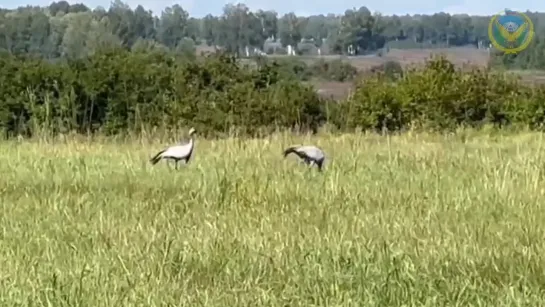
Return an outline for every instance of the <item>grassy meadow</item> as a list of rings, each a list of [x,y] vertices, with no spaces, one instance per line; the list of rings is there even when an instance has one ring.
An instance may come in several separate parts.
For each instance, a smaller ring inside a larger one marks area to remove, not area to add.
[[[302,136],[278,134],[268,139],[207,141],[197,138],[194,160],[176,172],[163,162],[151,167],[147,159],[170,142],[142,139],[127,141],[68,139],[52,141],[4,141],[0,143],[0,306],[420,306],[545,306],[545,201],[543,136],[537,133],[501,134],[494,132],[461,131],[451,135],[411,133],[390,137],[365,134]],[[307,168],[292,157],[282,159],[283,146],[311,142],[322,147],[328,154],[323,174]]]

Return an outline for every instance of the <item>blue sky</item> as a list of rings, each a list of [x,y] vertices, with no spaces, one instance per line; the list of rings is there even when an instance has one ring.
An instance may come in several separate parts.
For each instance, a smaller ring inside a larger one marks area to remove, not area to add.
[[[484,15],[491,15],[508,8],[514,10],[526,11],[528,9],[532,11],[545,11],[545,1],[531,0],[519,0],[514,3],[508,0],[414,0],[410,1],[404,0],[387,0],[368,2],[353,0],[334,1],[330,0],[299,1],[287,0],[248,0],[244,1],[214,0],[183,0],[179,1],[165,0],[126,0],[122,2],[128,3],[133,8],[140,4],[158,14],[167,6],[179,4],[193,16],[201,17],[209,13],[219,15],[223,6],[230,2],[239,2],[244,3],[253,10],[260,9],[268,9],[277,11],[281,14],[292,11],[299,15],[305,15],[325,13],[342,13],[349,8],[365,5],[372,11],[378,11],[386,15],[399,14],[428,14],[442,11],[450,13],[464,13]],[[43,6],[48,5],[53,1],[47,0],[0,0],[0,7],[11,8],[23,5],[38,5]],[[67,1],[71,3],[82,2],[93,9],[97,6],[109,7],[110,0],[85,0],[80,1]]]

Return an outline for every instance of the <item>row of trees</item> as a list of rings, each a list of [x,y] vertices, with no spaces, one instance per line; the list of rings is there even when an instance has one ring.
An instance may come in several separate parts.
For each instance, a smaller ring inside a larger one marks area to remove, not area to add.
[[[121,46],[128,49],[166,49],[192,52],[195,45],[203,44],[221,47],[238,54],[250,47],[270,52],[286,50],[275,46],[299,46],[301,50],[314,51],[320,46],[322,53],[347,53],[349,46],[353,46],[355,53],[360,54],[376,51],[387,44],[397,48],[412,48],[426,45],[461,46],[466,45],[489,46],[487,29],[490,16],[451,15],[443,13],[428,15],[383,16],[378,13],[373,14],[365,7],[346,11],[344,15],[296,16],[293,12],[280,16],[274,11],[251,11],[243,4],[227,4],[221,17],[209,15],[202,18],[191,17],[179,4],[168,7],[158,16],[138,5],[134,10],[120,0],[115,0],[108,10],[100,7],[91,9],[82,4],[71,5],[65,1],[54,2],[47,7],[21,7],[15,10],[0,10],[0,50],[6,50],[12,54],[34,54],[48,59],[85,57],[106,46]],[[536,27],[537,39],[531,50],[543,50],[543,32],[545,14],[528,12]],[[542,65],[542,61],[534,59],[543,56],[538,52],[527,52],[528,59],[518,60],[518,65]],[[514,63],[516,59],[508,58],[499,62]]]
[[[119,48],[108,51],[100,51],[87,58],[70,60],[56,63],[41,59],[22,58],[6,55],[0,58],[0,102],[0,127],[9,135],[23,134],[28,135],[41,131],[66,133],[70,131],[116,133],[193,125],[206,134],[222,134],[231,132],[235,129],[242,134],[255,135],[279,128],[315,130],[326,123],[339,129],[401,130],[414,126],[439,129],[451,129],[463,124],[473,126],[489,123],[501,125],[520,124],[538,128],[545,123],[545,88],[532,88],[523,86],[516,80],[482,70],[461,72],[443,57],[429,61],[424,69],[406,71],[399,74],[377,74],[358,81],[355,91],[346,101],[336,102],[319,97],[315,90],[295,78],[283,75],[282,68],[274,63],[262,62],[255,68],[243,66],[232,56],[221,54],[193,60],[177,58],[166,52],[132,52]]]

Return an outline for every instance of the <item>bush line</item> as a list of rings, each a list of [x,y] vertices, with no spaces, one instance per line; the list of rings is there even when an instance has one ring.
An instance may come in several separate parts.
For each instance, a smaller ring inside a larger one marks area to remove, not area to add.
[[[118,134],[129,131],[138,132],[149,129],[194,126],[206,135],[220,135],[230,133],[235,129],[239,135],[258,136],[280,129],[315,130],[326,123],[340,130],[359,129],[381,131],[397,131],[417,127],[436,130],[455,129],[461,125],[476,127],[484,124],[505,125],[521,125],[540,130],[545,120],[545,87],[532,87],[521,84],[516,78],[482,69],[464,71],[457,69],[444,57],[431,58],[423,68],[401,71],[393,62],[372,74],[358,77],[353,94],[344,101],[335,102],[320,97],[312,87],[304,84],[300,76],[286,77],[293,68],[277,65],[272,61],[258,61],[258,66],[250,67],[240,64],[230,55],[216,54],[194,60],[173,57],[166,53],[111,50],[98,53],[88,58],[54,63],[38,59],[7,56],[0,57],[0,126],[8,136],[20,135],[31,136],[39,131]],[[348,66],[340,62],[329,64],[320,62],[311,68],[319,75],[331,73],[344,80],[353,78],[355,72]],[[338,67],[329,73],[329,67]]]

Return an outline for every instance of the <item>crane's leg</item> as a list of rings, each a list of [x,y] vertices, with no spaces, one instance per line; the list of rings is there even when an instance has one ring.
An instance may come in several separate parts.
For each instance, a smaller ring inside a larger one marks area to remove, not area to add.
[[[178,170],[178,160],[175,160],[175,170]]]

